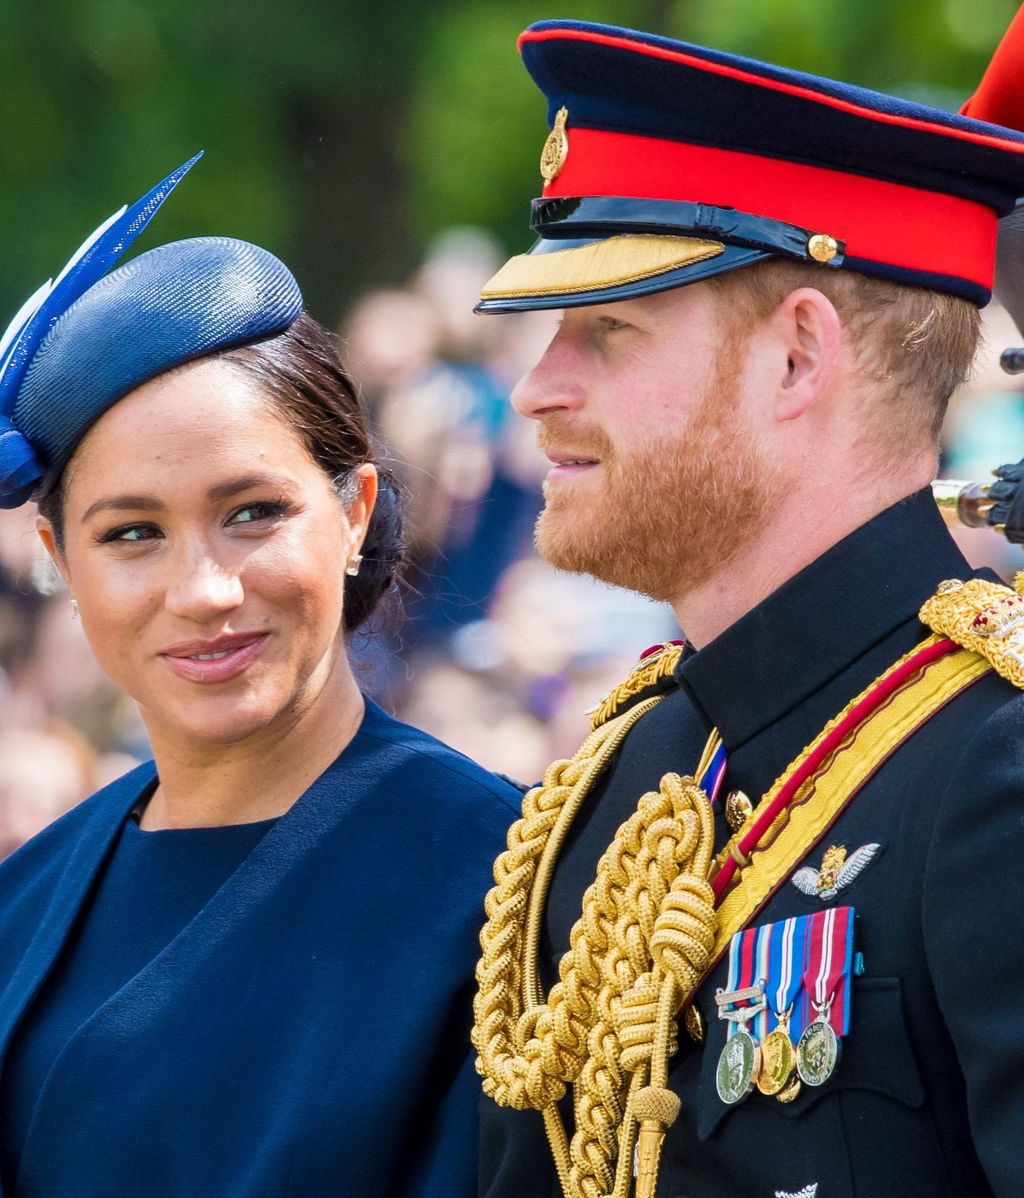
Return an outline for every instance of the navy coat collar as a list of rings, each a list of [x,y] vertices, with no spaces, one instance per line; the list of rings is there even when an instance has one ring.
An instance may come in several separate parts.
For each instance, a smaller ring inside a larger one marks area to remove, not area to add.
[[[728,749],[735,749],[774,723],[900,627],[915,619],[917,611],[943,578],[967,578],[974,573],[946,530],[928,487],[889,508],[842,540],[701,650],[684,657],[676,673],[681,684],[719,730]]]

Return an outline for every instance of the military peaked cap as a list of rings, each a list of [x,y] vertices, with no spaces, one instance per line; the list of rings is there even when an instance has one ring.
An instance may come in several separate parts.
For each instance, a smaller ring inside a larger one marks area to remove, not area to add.
[[[514,257],[484,286],[479,311],[572,306],[618,300],[675,287],[777,255],[945,292],[984,305],[991,295],[997,224],[1024,191],[1024,134],[979,120],[757,61],[627,29],[572,21],[543,21],[528,28],[518,42],[525,64],[548,100],[550,132],[542,153],[543,194],[532,205],[532,226],[540,238],[529,253]]]

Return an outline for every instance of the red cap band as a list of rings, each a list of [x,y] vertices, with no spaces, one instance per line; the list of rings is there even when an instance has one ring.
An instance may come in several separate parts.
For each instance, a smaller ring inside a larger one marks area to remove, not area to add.
[[[569,152],[559,175],[543,189],[545,198],[596,196],[653,197],[734,208],[828,234],[846,243],[846,256],[919,272],[964,278],[989,291],[992,283],[997,217],[993,208],[962,198],[836,170],[740,152],[636,135],[573,127],[569,124]]]

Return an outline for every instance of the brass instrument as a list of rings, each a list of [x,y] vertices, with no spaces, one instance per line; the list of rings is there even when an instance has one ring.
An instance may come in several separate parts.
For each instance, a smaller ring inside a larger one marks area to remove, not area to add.
[[[1017,463],[1004,465],[994,469],[994,482],[964,482],[952,480],[937,480],[932,483],[933,494],[947,525],[972,528],[991,527],[1016,545],[1024,543],[1024,460]],[[1019,200],[1014,210],[999,221],[994,288],[994,294],[1012,318],[1018,330],[1024,336],[1024,200]],[[1024,373],[1024,348],[1012,347],[1004,350],[1000,357],[1001,369],[1012,375]]]
[[[947,526],[974,528],[989,527],[1005,536],[1011,543],[1024,544],[1024,489],[1020,486],[1024,479],[1024,460],[1017,464],[1000,466],[994,471],[995,482],[967,482],[958,480],[938,479],[932,482],[933,495]]]
[[[988,516],[995,502],[989,497],[990,484],[947,479],[937,479],[932,482],[933,495],[947,526],[974,528],[988,526]]]

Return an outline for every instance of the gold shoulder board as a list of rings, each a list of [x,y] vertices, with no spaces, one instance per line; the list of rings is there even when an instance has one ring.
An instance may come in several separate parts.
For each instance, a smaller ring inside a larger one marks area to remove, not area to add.
[[[1015,577],[1015,590],[1003,584],[982,579],[948,580],[940,584],[936,592],[920,609],[920,619],[935,632],[948,637],[956,643],[986,659],[998,673],[1016,687],[1024,690],[1024,597],[1019,593],[1024,585],[1024,571]]]
[[[682,654],[684,645],[668,641],[660,647],[645,654],[627,678],[607,695],[591,714],[591,729],[596,729],[638,702],[670,690],[674,684],[673,676]]]

